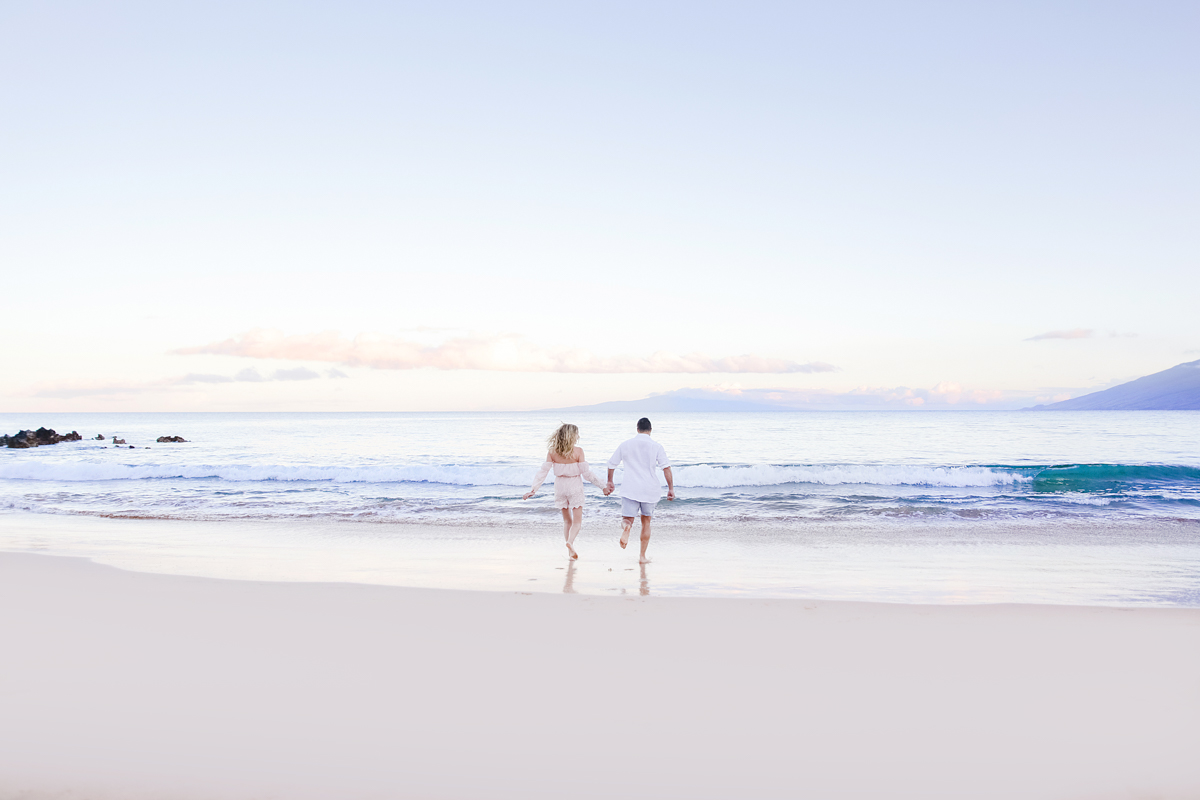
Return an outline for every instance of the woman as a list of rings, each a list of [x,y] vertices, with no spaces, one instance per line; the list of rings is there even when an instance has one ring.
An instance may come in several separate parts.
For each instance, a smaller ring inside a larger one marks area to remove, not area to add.
[[[531,490],[522,499],[528,499],[534,495],[553,468],[555,478],[555,504],[562,512],[566,545],[572,560],[579,557],[572,545],[581,528],[584,497],[582,478],[586,477],[591,482],[609,494],[605,483],[596,477],[585,460],[584,450],[576,446],[580,434],[576,425],[563,423],[548,439],[549,450],[545,462],[535,476]]]

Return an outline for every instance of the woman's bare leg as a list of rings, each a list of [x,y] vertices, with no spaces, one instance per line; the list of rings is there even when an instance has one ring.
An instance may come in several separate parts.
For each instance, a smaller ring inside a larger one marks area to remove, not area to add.
[[[578,558],[578,554],[574,551],[573,544],[576,537],[581,529],[583,516],[583,508],[581,506],[571,509],[572,518],[567,537],[567,546],[571,553],[573,559]]]
[[[572,522],[571,511],[565,508],[561,510],[564,523],[564,538],[567,549],[573,558],[577,557],[573,549],[571,531]]]
[[[572,559],[577,559],[578,555],[573,546],[573,542],[580,529],[582,520],[582,507],[578,507],[574,509],[561,509],[564,522],[564,538],[566,546]]]

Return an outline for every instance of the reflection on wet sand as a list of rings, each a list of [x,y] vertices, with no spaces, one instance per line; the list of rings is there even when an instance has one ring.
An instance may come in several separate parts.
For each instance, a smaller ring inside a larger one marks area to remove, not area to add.
[[[565,570],[563,593],[574,594],[579,593],[575,586],[577,562],[570,560]],[[647,565],[641,564],[640,571],[638,592],[642,597],[651,595],[647,571]],[[616,591],[623,595],[628,593],[629,589],[627,586],[612,586],[608,591]],[[619,572],[613,575],[614,582],[623,583],[623,578],[617,579],[616,575],[623,574]],[[604,574],[613,573],[611,568]],[[585,592],[588,591],[585,577]],[[561,566],[556,569],[563,569]]]

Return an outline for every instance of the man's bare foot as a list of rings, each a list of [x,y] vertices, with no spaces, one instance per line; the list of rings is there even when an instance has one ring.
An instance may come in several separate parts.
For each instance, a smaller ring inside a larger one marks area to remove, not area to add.
[[[640,565],[641,564],[646,564],[651,563],[650,559],[644,556],[642,556],[639,560]]]
[[[570,555],[573,560],[578,559],[578,553],[574,549],[570,542],[565,543]]]
[[[623,550],[627,547],[629,540],[632,525],[626,525],[622,527],[622,534],[620,540],[620,546]]]

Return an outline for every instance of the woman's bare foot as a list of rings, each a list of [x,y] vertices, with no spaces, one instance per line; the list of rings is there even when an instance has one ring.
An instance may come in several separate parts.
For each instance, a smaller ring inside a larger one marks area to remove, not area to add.
[[[571,543],[565,543],[570,555],[572,560],[578,559],[578,553],[574,549]]]
[[[639,559],[639,564],[646,564],[651,563],[649,559],[647,557],[643,556]]]
[[[622,549],[626,548],[628,544],[632,526],[632,524],[622,526],[622,534],[620,538],[620,546]]]

